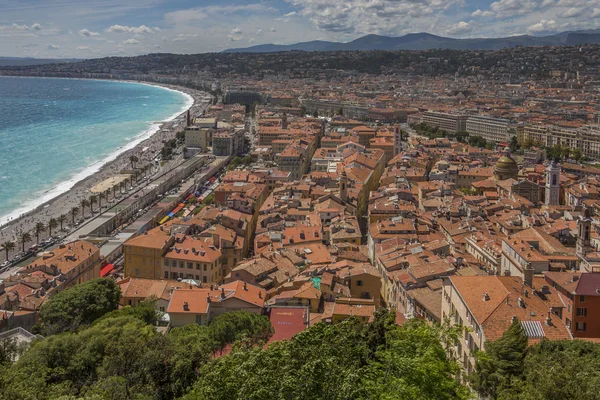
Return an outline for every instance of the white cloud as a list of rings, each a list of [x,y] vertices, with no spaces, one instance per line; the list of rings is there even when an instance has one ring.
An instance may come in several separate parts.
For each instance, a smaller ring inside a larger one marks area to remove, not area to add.
[[[270,32],[276,32],[276,31],[275,27],[271,27],[270,30]]]
[[[60,48],[59,46],[52,44],[48,44],[47,47],[48,50],[53,50],[51,51],[59,50]]]
[[[42,30],[42,25],[38,23],[35,23],[30,26],[25,24],[20,25],[16,23],[14,23],[10,25],[0,25],[0,31],[29,31],[33,30],[34,31],[38,31]]]
[[[115,33],[128,33],[141,34],[146,33],[150,34],[160,32],[160,28],[156,27],[152,28],[145,25],[142,25],[138,27],[132,27],[120,25],[113,25],[106,29],[106,32]]]
[[[248,42],[251,43],[255,43],[256,42],[255,38],[249,38]]]
[[[135,39],[131,38],[122,42],[123,44],[130,45],[137,45],[141,42]]]
[[[574,8],[574,7],[568,9],[560,14],[559,13],[559,17],[566,18],[576,18],[581,16],[585,14],[588,10],[585,8]]]
[[[89,31],[88,29],[83,29],[78,31],[79,35],[83,37],[88,37],[99,36],[100,34],[101,33]]]
[[[166,14],[165,19],[169,25],[191,25],[199,21],[209,20],[215,17],[231,16],[236,14],[240,14],[262,12],[262,13],[274,11],[262,4],[256,3],[257,4],[235,5],[215,5],[190,9],[174,11]]]
[[[295,11],[294,11],[284,14],[284,17],[291,17],[297,15],[297,12]]]
[[[185,37],[177,37],[173,39],[172,38],[172,42],[182,42],[187,40],[187,38]]]
[[[395,34],[404,29],[413,31],[420,30],[431,30],[431,27],[420,26],[413,29],[416,18],[427,17],[422,19],[423,24],[435,26],[435,18],[444,11],[450,9],[455,9],[463,5],[464,0],[350,0],[341,1],[320,0],[285,0],[299,9],[299,15],[307,18],[313,25],[322,30],[340,34]]]
[[[483,11],[479,9],[477,10],[470,15],[473,17],[488,17],[493,16],[493,12],[489,11]]]
[[[527,29],[528,31],[533,33],[546,32],[555,30],[558,26],[558,25],[555,20],[541,20],[541,21],[528,27]]]
[[[228,35],[227,37],[229,41],[235,42],[240,41],[243,37],[244,36],[238,35]]]
[[[92,49],[88,46],[77,46],[76,49],[82,51],[88,51]]]
[[[462,21],[458,23],[451,26],[447,29],[446,33],[450,35],[461,35],[472,32],[473,27],[467,22]]]
[[[236,29],[231,30],[231,34],[238,35],[238,34],[242,34],[242,30],[238,27],[234,28]]]

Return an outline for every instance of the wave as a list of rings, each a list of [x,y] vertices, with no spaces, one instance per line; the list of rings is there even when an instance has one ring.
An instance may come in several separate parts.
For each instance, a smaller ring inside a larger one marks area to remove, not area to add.
[[[24,202],[22,207],[18,208],[7,214],[0,217],[0,228],[8,223],[22,215],[32,211],[46,203],[69,191],[78,183],[101,170],[103,166],[117,159],[117,157],[125,152],[134,148],[142,142],[151,137],[160,130],[162,123],[163,122],[152,122],[148,128],[137,135],[125,145],[119,147],[113,152],[103,159],[94,162],[80,171],[75,173],[72,177],[57,184],[54,188],[49,190],[45,189],[38,191],[32,195],[33,199]],[[164,122],[172,121],[183,114],[194,105],[194,100],[192,96],[184,92],[158,85],[142,83],[115,81],[121,83],[126,83],[147,85],[178,93],[185,97],[186,101],[180,110],[163,121]]]

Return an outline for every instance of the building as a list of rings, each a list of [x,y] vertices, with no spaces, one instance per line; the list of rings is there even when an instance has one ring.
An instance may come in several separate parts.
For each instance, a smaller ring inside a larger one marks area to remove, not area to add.
[[[212,153],[217,156],[223,156],[238,155],[242,153],[244,149],[244,131],[239,129],[232,132],[223,131],[213,134],[212,139]]]
[[[161,269],[161,277],[168,279],[194,279],[199,282],[206,283],[222,283],[225,276],[225,272],[221,266],[221,261],[222,253],[213,245],[201,240],[181,234],[177,234],[173,245],[168,248],[162,258]]]
[[[146,232],[127,241],[123,244],[124,264],[125,276],[140,278],[159,279],[164,275],[161,273],[162,259],[163,254],[175,243],[175,237],[165,230],[160,227]]]
[[[432,127],[436,127],[442,130],[453,133],[463,132],[466,131],[466,124],[469,116],[464,115],[444,113],[442,112],[428,111],[423,114],[422,122]]]
[[[544,275],[545,281],[557,291],[564,305],[561,316],[564,323],[568,327],[575,338],[600,338],[600,294],[599,290],[600,286],[600,273],[585,273],[577,271],[578,272],[549,272]]]
[[[204,152],[208,147],[212,146],[212,140],[214,129],[208,128],[202,128],[198,126],[188,126],[185,131],[185,146],[192,148],[199,148]]]
[[[171,327],[177,327],[191,324],[206,325],[215,317],[224,313],[232,311],[244,311],[257,314],[262,312],[266,296],[266,291],[256,286],[239,281],[235,281],[227,284],[212,288],[186,288],[174,290],[167,308],[167,312],[170,319]]]
[[[476,116],[469,116],[466,123],[466,131],[472,136],[479,136],[488,141],[492,141],[497,143],[502,142],[506,143],[510,140],[509,133],[510,121],[506,119],[498,118],[482,115],[478,115]]]
[[[557,165],[553,160],[546,170],[545,200],[545,205],[559,205],[560,189],[560,174],[561,170],[560,165]]]
[[[57,268],[64,280],[62,288],[67,288],[100,277],[100,249],[87,241],[79,240],[66,244],[60,245],[59,247],[44,253],[42,257],[36,259],[27,266],[33,268],[46,266]]]
[[[572,340],[572,335],[559,315],[564,306],[556,290],[548,285],[543,278],[534,278],[527,286],[520,277],[504,276],[452,276],[443,280],[442,321],[449,320],[452,325],[459,325],[470,328],[464,331],[463,338],[452,349],[468,375],[473,372],[475,364],[474,352],[485,351],[485,342],[498,340],[516,318],[524,329],[530,345],[538,343],[543,339],[554,340]]]

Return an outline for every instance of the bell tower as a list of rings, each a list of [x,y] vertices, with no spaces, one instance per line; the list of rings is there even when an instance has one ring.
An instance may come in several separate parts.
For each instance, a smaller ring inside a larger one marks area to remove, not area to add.
[[[584,256],[590,250],[591,244],[591,226],[592,220],[590,210],[587,206],[584,205],[582,214],[577,221],[577,227],[578,235],[576,245],[576,253],[580,256]]]
[[[546,171],[545,198],[545,205],[559,205],[560,183],[560,176],[561,170],[560,165],[553,160],[547,168]]]

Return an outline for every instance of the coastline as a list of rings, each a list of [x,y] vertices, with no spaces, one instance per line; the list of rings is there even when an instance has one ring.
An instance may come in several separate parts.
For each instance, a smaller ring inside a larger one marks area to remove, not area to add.
[[[52,189],[46,191],[40,195],[36,204],[26,205],[2,217],[0,224],[0,242],[9,239],[15,239],[16,230],[31,231],[39,221],[47,223],[50,218],[57,218],[62,214],[69,214],[70,209],[75,206],[79,207],[80,199],[84,197],[89,197],[89,189],[96,184],[126,168],[129,164],[129,156],[135,154],[140,158],[140,162],[149,161],[155,151],[159,151],[162,146],[162,140],[174,138],[178,126],[185,122],[185,117],[188,110],[194,113],[198,112],[208,104],[202,100],[207,96],[205,92],[169,84],[160,84],[152,82],[143,82],[119,80],[111,80],[116,82],[148,85],[183,94],[188,99],[180,111],[163,120],[151,123],[150,127],[141,132],[130,142],[118,148],[108,156],[103,159],[89,165]],[[144,156],[140,151],[146,147],[153,150]],[[49,232],[44,232],[39,238],[47,237]],[[5,221],[8,216],[13,216],[13,220]],[[64,226],[70,225],[70,216]],[[89,215],[89,206],[86,210],[86,215]],[[58,232],[58,227],[53,234]],[[80,214],[76,220],[81,218]]]

